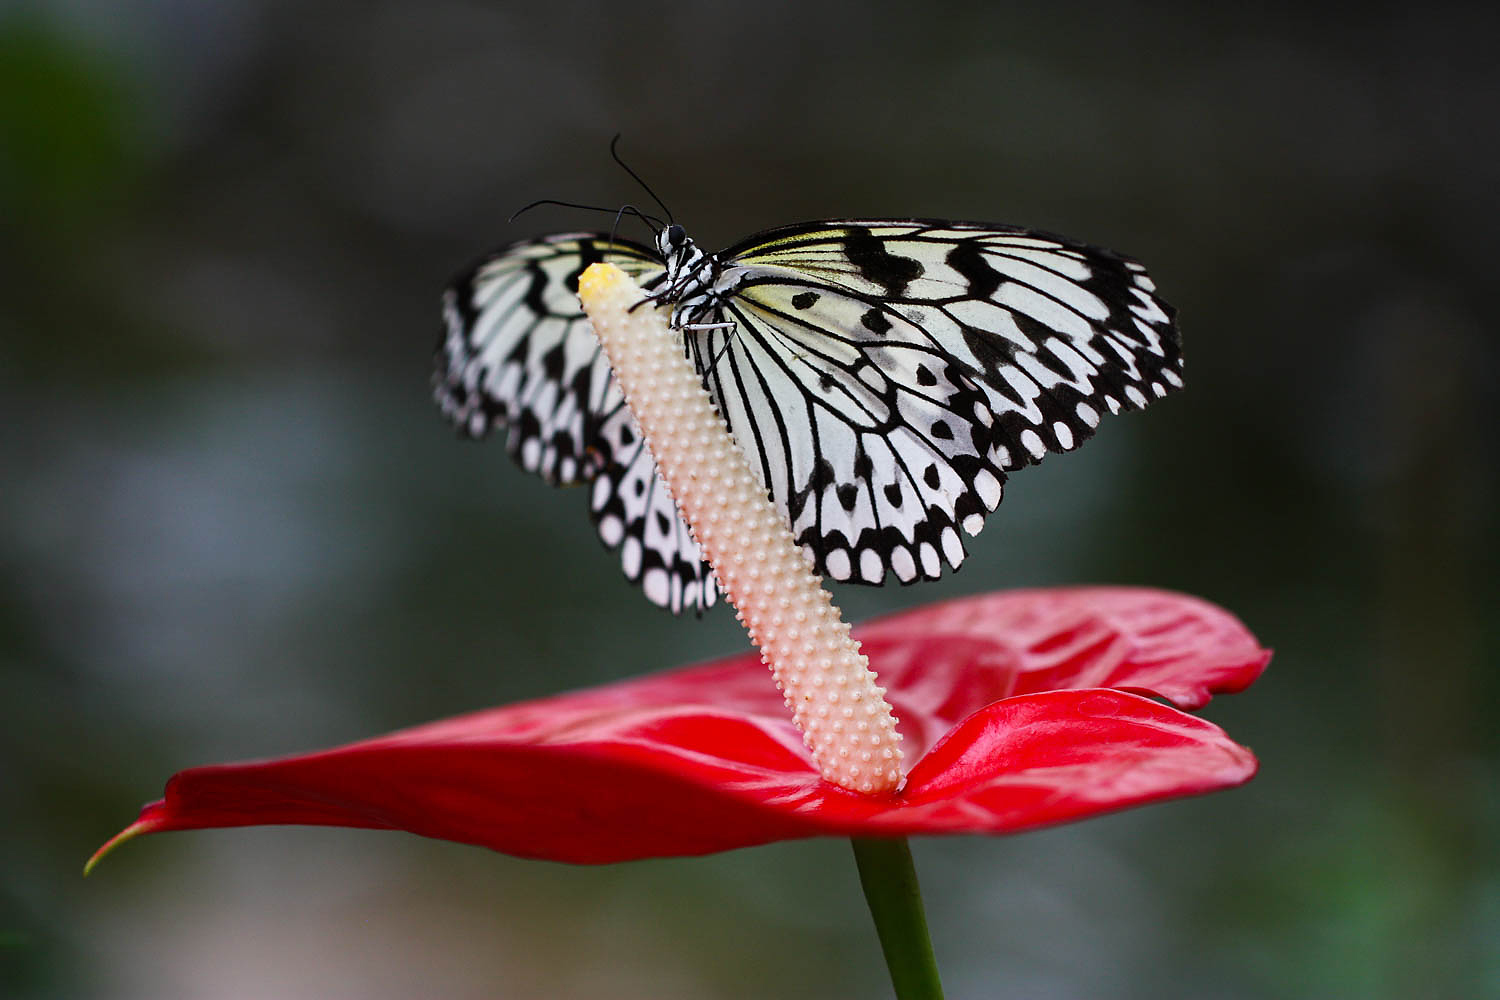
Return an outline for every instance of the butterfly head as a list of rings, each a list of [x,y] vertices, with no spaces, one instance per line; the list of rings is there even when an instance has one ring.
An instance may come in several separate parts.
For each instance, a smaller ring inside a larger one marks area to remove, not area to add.
[[[665,259],[671,260],[689,250],[692,245],[692,241],[686,234],[682,226],[674,223],[666,226],[661,230],[657,237],[658,249]]]
[[[712,269],[713,259],[706,259],[704,254],[686,234],[682,226],[673,223],[663,227],[657,235],[657,247],[666,268],[666,283],[654,293],[661,300],[676,302],[702,288],[711,281],[716,271],[705,272],[705,263]]]
[[[657,248],[665,258],[670,259],[682,252],[682,248],[691,243],[682,227],[673,222],[670,226],[661,226],[661,230],[657,235]]]

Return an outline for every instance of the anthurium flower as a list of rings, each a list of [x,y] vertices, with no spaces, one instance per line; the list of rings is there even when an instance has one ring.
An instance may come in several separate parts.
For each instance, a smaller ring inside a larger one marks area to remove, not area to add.
[[[870,622],[854,630],[900,721],[909,769],[898,792],[875,796],[848,791],[822,778],[755,653],[458,717],[329,750],[271,760],[193,768],[171,777],[165,795],[96,855],[135,835],[175,830],[269,824],[308,824],[403,830],[527,857],[582,863],[700,854],[807,836],[899,837],[914,834],[1003,834],[1069,821],[1126,807],[1238,785],[1255,774],[1256,758],[1213,724],[1182,711],[1251,684],[1270,656],[1233,616],[1199,599],[1166,592],[1131,588],[1068,588],[1004,592],[939,603]]]

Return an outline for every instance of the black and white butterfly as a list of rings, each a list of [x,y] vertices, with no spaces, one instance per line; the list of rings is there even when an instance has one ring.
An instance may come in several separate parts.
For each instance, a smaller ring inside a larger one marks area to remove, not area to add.
[[[1182,386],[1180,342],[1173,315],[1139,262],[1051,234],[1002,225],[909,219],[819,221],[766,230],[714,255],[703,254],[675,223],[659,226],[655,248],[600,233],[560,234],[508,245],[456,280],[444,296],[446,331],[436,359],[435,398],[461,432],[476,438],[506,426],[510,453],[528,470],[555,484],[592,482],[590,511],[599,535],[652,602],[675,612],[714,604],[715,581],[656,470],[576,298],[578,276],[591,262],[610,261],[634,277],[656,304],[672,308],[671,320],[721,414],[819,572],[835,580],[879,585],[889,574],[904,582],[936,578],[967,555],[958,530],[975,535],[1000,501],[1007,473],[1076,446],[1092,434],[1103,413],[1135,409]]]

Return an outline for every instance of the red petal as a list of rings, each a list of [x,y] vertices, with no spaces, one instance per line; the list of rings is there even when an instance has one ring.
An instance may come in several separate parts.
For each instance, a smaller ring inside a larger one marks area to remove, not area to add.
[[[1019,592],[951,602],[881,620],[861,630],[866,649],[899,714],[912,767],[901,795],[878,799],[848,793],[818,778],[758,657],[751,655],[447,720],[333,750],[272,761],[191,769],[171,779],[165,800],[148,806],[126,834],[218,826],[294,823],[401,829],[525,856],[586,863],[702,853],[820,834],[1005,833],[1165,798],[1236,785],[1254,774],[1255,758],[1213,725],[1146,698],[1094,686],[1101,683],[1148,690],[1194,705],[1214,691],[1241,690],[1263,668],[1267,655],[1231,616],[1198,600],[1153,591],[1100,589]]]
[[[1217,606],[1186,595],[1140,588],[1094,587],[1010,591],[939,603],[873,621],[858,631],[868,649],[874,640],[918,634],[925,640],[966,638],[993,646],[983,672],[1010,685],[1004,690],[994,689],[986,700],[1018,694],[1078,687],[1111,687],[1153,694],[1183,708],[1201,708],[1213,694],[1242,691],[1260,675],[1271,656],[1237,618]],[[972,704],[973,686],[963,687],[964,701]]]

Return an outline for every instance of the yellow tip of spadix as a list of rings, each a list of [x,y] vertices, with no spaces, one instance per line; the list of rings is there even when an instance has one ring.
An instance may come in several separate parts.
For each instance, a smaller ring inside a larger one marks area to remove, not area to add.
[[[579,277],[578,293],[587,308],[591,300],[597,300],[618,288],[620,282],[627,279],[626,274],[613,264],[598,261],[585,269]]]

